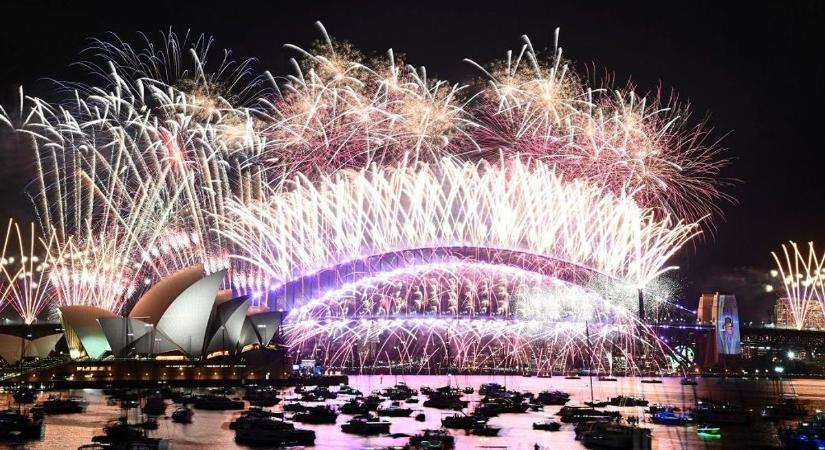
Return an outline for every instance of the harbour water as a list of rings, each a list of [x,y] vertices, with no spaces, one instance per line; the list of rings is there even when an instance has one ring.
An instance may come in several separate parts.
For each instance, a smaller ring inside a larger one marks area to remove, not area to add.
[[[593,378],[593,396],[597,401],[621,394],[642,396],[652,403],[666,403],[682,408],[692,407],[697,397],[727,400],[753,409],[757,416],[760,408],[776,399],[779,386],[777,380],[728,378],[700,378],[698,386],[682,386],[677,378],[665,378],[661,384],[647,384],[636,378],[619,378],[614,383]],[[571,394],[571,404],[579,404],[590,399],[591,391],[590,380],[586,377],[576,380],[559,377],[547,378],[503,376],[375,376],[350,376],[350,385],[366,393],[391,386],[398,382],[405,382],[412,388],[444,386],[448,384],[459,387],[472,386],[477,390],[482,383],[495,382],[505,385],[509,389],[537,392],[547,389],[558,389]],[[545,449],[573,449],[584,448],[574,438],[573,425],[564,425],[558,433],[532,430],[532,423],[548,418],[557,419],[558,406],[546,406],[542,412],[529,412],[522,414],[503,414],[490,420],[490,424],[502,427],[499,437],[468,436],[462,431],[454,431],[457,448],[489,448],[533,450],[536,444]],[[777,424],[757,418],[748,425],[723,426],[721,439],[705,440],[698,437],[694,426],[668,427],[643,422],[642,426],[653,427],[653,448],[662,450],[710,448],[721,449],[743,449],[778,445]],[[107,405],[106,398],[100,390],[78,390],[70,393],[84,396],[90,403],[85,414],[47,416],[44,439],[12,448],[47,450],[62,449],[74,450],[101,432],[101,428],[109,419],[116,418],[120,412],[117,406]],[[160,428],[152,435],[170,439],[174,450],[235,449],[245,448],[234,443],[234,433],[227,426],[237,412],[196,411],[193,423],[185,425],[161,418]],[[340,425],[351,416],[340,415],[336,425],[298,425],[316,432],[316,449],[343,449],[376,448],[405,444],[407,439],[394,439],[388,436],[362,437],[341,433]],[[795,392],[803,405],[811,411],[825,407],[825,380],[803,380],[783,381],[782,391]],[[391,432],[413,434],[424,428],[438,428],[443,415],[453,413],[424,407],[419,404],[411,405],[425,413],[426,421],[422,423],[410,418],[392,418]],[[635,416],[643,420],[643,408],[619,408],[625,417]],[[465,396],[471,403],[480,399],[479,393]],[[287,389],[280,396],[289,398],[292,390]],[[344,399],[335,399],[330,404],[342,404]],[[279,405],[272,410],[280,411]]]

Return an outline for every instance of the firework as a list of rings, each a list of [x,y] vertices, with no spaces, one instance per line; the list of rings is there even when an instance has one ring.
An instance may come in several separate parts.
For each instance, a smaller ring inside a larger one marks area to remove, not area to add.
[[[506,164],[462,163],[447,158],[436,164],[409,163],[394,168],[342,173],[314,185],[297,176],[289,193],[270,196],[269,202],[231,203],[222,225],[223,233],[241,252],[240,259],[263,270],[274,283],[284,283],[295,277],[347,261],[404,249],[451,247],[471,247],[515,250],[567,262],[641,287],[662,272],[671,269],[664,264],[681,245],[699,232],[696,224],[687,224],[668,218],[658,219],[652,210],[641,208],[628,196],[616,196],[580,182],[567,182],[543,163],[514,160]]]
[[[2,306],[10,305],[27,325],[35,322],[40,314],[50,305],[52,293],[48,286],[48,263],[44,257],[44,245],[35,230],[35,225],[31,223],[28,235],[24,233],[16,222],[9,221],[0,258],[0,269],[2,276],[0,287]]]
[[[825,306],[825,290],[823,290],[823,281],[825,277],[825,253],[818,255],[813,242],[809,242],[807,249],[801,250],[795,242],[791,242],[787,245],[783,244],[781,255],[773,251],[772,254],[784,286],[784,292],[796,329],[802,329],[805,323],[806,317],[813,303],[818,301],[821,306]]]
[[[666,101],[657,93],[642,97],[631,88],[593,87],[585,85],[565,59],[558,45],[546,64],[541,59],[526,36],[519,53],[508,52],[505,62],[496,64],[488,70],[468,59],[487,76],[490,82],[472,111],[477,125],[472,135],[485,154],[504,152],[526,156],[544,161],[566,177],[580,179],[616,192],[630,192],[642,206],[660,207],[687,220],[697,220],[711,213],[718,213],[718,200],[729,198],[718,189],[726,183],[718,174],[726,162],[715,148],[704,144],[706,135],[700,127],[688,127],[689,112],[676,101]]]
[[[408,363],[451,353],[461,365],[500,367],[560,354],[564,364],[583,358],[584,322],[591,323],[599,361],[614,353],[632,358],[639,343],[650,349],[661,347],[653,333],[634,318],[634,293],[672,269],[667,260],[699,232],[724,196],[718,174],[725,161],[703,143],[701,129],[687,129],[685,109],[654,96],[639,96],[630,88],[614,90],[588,87],[556,51],[545,65],[527,40],[520,52],[485,70],[489,83],[472,85],[435,80],[390,50],[385,57],[368,58],[348,44],[332,40],[321,26],[322,41],[308,50],[287,46],[298,53],[293,74],[277,77],[256,68],[255,60],[233,62],[228,53],[211,58],[212,39],[166,34],[140,51],[116,37],[110,42],[94,40],[82,65],[97,76],[97,84],[59,83],[68,100],[55,103],[22,95],[16,118],[2,110],[0,121],[14,126],[34,144],[38,172],[33,197],[46,242],[48,288],[43,298],[60,305],[87,304],[121,313],[152,284],[183,267],[203,262],[207,272],[230,267],[228,285],[263,306],[290,308],[287,337],[294,350],[302,354],[323,344],[330,362],[341,365],[369,353],[375,360],[388,356],[373,345],[389,333]]]

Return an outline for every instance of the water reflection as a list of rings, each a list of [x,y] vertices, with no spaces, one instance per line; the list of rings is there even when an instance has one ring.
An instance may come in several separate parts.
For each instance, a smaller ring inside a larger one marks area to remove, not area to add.
[[[776,382],[768,380],[716,379],[700,379],[699,386],[681,386],[678,379],[665,379],[662,384],[641,384],[637,378],[620,378],[614,382],[593,380],[594,397],[598,400],[621,394],[643,396],[652,403],[669,403],[681,408],[692,407],[697,396],[730,401],[756,410],[774,400],[777,390]],[[569,380],[559,377],[549,379],[495,376],[351,376],[349,384],[365,393],[391,386],[397,382],[405,382],[412,388],[444,386],[449,383],[458,387],[472,386],[476,388],[484,382],[497,382],[511,389],[537,392],[547,389],[559,389],[571,393],[571,403],[580,403],[590,399],[589,379]],[[532,423],[554,416],[559,407],[550,405],[542,412],[530,412],[523,414],[505,414],[491,419],[489,424],[503,428],[499,437],[468,436],[462,431],[455,431],[457,448],[495,447],[513,449],[533,450],[535,444],[551,449],[575,449],[583,447],[573,438],[573,425],[564,425],[559,433],[532,430]],[[120,415],[119,407],[107,405],[106,398],[99,390],[84,390],[71,393],[84,396],[90,403],[86,414],[47,416],[44,440],[27,444],[30,449],[72,449],[89,442],[107,421]],[[661,450],[699,448],[740,449],[776,444],[776,424],[757,420],[752,425],[724,426],[721,440],[703,441],[697,436],[695,427],[669,427],[644,424],[653,428],[653,448]],[[162,419],[154,436],[172,439],[172,448],[176,450],[230,449],[246,448],[234,443],[234,433],[228,429],[228,423],[236,413],[217,411],[196,411],[193,423],[186,425]],[[388,437],[361,437],[342,433],[339,426],[352,416],[340,415],[336,425],[299,425],[316,431],[316,449],[346,449],[403,445],[407,440]],[[825,380],[796,380],[785,384],[784,391],[795,390],[804,406],[811,410],[825,406]],[[425,412],[426,422],[417,422],[412,417],[392,418],[391,432],[413,434],[424,428],[438,428],[442,415],[453,413],[411,405]],[[642,408],[620,408],[625,416],[642,416]],[[479,393],[464,396],[473,402],[480,399]],[[339,398],[331,403],[341,404],[346,400]],[[290,389],[283,395],[291,396]]]

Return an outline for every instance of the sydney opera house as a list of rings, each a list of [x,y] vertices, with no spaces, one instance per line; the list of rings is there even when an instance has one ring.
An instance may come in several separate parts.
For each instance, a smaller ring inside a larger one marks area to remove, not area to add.
[[[249,309],[250,303],[247,297],[232,298],[231,290],[219,290],[226,272],[220,271],[204,276],[202,266],[196,265],[175,273],[156,284],[143,295],[126,316],[119,316],[105,309],[82,305],[64,306],[59,309],[70,354],[73,359],[85,356],[96,360],[107,354],[119,357],[138,355],[167,355],[193,359],[217,355],[234,355],[243,351],[268,345],[279,328],[280,312],[272,311],[254,313]]]
[[[21,359],[39,367],[25,376],[31,381],[82,380],[86,382],[128,380],[134,381],[215,379],[226,380],[249,378],[262,377],[282,378],[285,374],[286,360],[273,341],[280,328],[281,312],[250,309],[250,302],[247,296],[233,297],[231,290],[221,290],[226,270],[204,275],[204,266],[194,265],[166,277],[145,292],[126,315],[118,315],[106,309],[85,305],[62,306],[59,311],[62,328],[52,325],[40,337],[26,338],[9,334],[0,334],[0,355],[9,364],[17,364]],[[51,358],[56,364],[48,366],[50,359],[63,344],[67,347],[70,358]]]

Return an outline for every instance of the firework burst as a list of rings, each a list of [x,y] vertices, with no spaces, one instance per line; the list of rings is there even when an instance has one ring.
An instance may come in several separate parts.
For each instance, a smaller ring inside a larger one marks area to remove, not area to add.
[[[816,252],[813,241],[808,243],[807,249],[800,249],[795,242],[791,242],[787,245],[783,244],[781,253],[771,252],[783,283],[785,297],[788,303],[794,324],[797,329],[802,329],[812,303],[819,302],[820,306],[825,307],[825,290],[822,285],[825,278],[825,253],[820,255]]]
[[[557,51],[544,63],[527,39],[521,50],[483,71],[489,82],[479,86],[435,80],[390,49],[385,57],[369,58],[346,43],[332,40],[321,26],[322,40],[308,50],[287,46],[298,53],[292,74],[281,77],[258,71],[253,60],[233,62],[228,51],[212,60],[212,39],[168,34],[138,50],[118,38],[92,41],[84,67],[97,76],[97,84],[58,83],[67,100],[52,102],[22,95],[16,118],[1,110],[0,121],[16,127],[35,147],[37,166],[35,205],[46,240],[48,289],[42,298],[60,305],[89,304],[120,313],[151,284],[183,267],[203,262],[208,272],[231,266],[227,285],[266,304],[307,281],[320,282],[333,266],[346,274],[326,291],[302,291],[291,305],[289,340],[298,353],[327,340],[345,343],[328,355],[335,364],[350,360],[369,347],[372,357],[381,357],[372,343],[391,332],[408,360],[450,353],[466,366],[482,367],[518,364],[559,353],[564,361],[582,360],[582,322],[592,322],[599,354],[620,353],[633,357],[632,341],[658,349],[656,336],[633,318],[631,302],[617,301],[594,283],[642,289],[671,268],[666,261],[699,232],[702,219],[717,212],[716,201],[724,197],[718,175],[725,163],[712,148],[703,147],[701,129],[688,129],[686,110],[657,96],[639,96],[631,89],[590,88]],[[478,359],[486,352],[511,348],[514,354]],[[35,307],[20,307],[30,318]],[[396,266],[387,260],[413,262]]]

